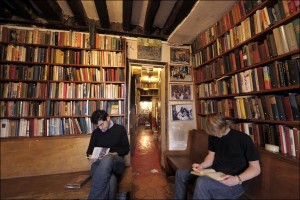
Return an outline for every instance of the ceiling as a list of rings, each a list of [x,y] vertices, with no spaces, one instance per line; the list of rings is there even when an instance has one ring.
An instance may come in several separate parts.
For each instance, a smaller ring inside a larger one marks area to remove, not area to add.
[[[193,0],[103,0],[0,0],[0,23],[6,23],[41,26],[46,28],[65,29],[73,29],[81,31],[89,31],[91,27],[96,28],[97,32],[101,33],[158,39],[177,45],[187,44],[191,44],[197,35],[209,27],[224,15],[224,13],[229,11],[235,1]]]

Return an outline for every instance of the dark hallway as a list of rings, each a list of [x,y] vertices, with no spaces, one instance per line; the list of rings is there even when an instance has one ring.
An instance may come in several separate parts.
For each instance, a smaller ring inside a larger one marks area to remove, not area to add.
[[[154,138],[152,130],[148,129],[143,126],[139,126],[138,131],[136,145],[134,153],[132,157],[131,163],[133,168],[133,197],[135,200],[144,199],[173,199],[173,189],[172,184],[168,183],[166,176],[160,165],[160,155],[159,142]]]

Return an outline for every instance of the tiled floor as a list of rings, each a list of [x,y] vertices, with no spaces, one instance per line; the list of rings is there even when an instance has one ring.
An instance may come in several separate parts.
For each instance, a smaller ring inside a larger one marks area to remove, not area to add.
[[[173,190],[172,183],[168,182],[164,172],[160,165],[160,159],[158,142],[153,135],[152,131],[143,127],[139,127],[139,129],[137,137],[136,146],[131,162],[133,169],[133,197],[135,200],[146,199],[173,199]]]

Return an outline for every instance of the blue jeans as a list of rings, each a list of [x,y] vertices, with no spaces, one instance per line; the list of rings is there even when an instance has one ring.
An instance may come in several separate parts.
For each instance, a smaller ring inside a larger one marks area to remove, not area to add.
[[[191,169],[179,169],[176,173],[175,184],[174,195],[174,199],[176,200],[183,199],[187,199],[187,188],[189,184],[190,183],[195,180],[196,180],[195,184],[195,188],[193,196],[193,199],[198,199],[196,200],[203,199],[236,199],[241,196],[244,192],[242,185],[230,186],[225,185],[220,182],[210,178],[206,176],[197,176],[190,174]]]
[[[88,197],[88,199],[116,199],[117,185],[117,179],[119,175],[121,175],[125,168],[125,162],[123,158],[118,156],[114,156],[108,155],[97,161],[92,164],[91,169],[92,182],[91,187],[90,193]]]

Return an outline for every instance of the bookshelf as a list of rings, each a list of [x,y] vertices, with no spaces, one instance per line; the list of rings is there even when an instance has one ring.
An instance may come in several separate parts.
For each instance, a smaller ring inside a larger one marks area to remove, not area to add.
[[[141,98],[141,99],[146,98],[158,97],[159,95],[159,72],[157,68],[149,67],[142,67],[141,70],[141,75],[140,80],[137,86],[138,94]]]
[[[1,123],[1,137],[22,137],[74,135],[91,133],[94,128],[89,119],[93,111],[99,108],[107,110],[111,115],[112,120],[120,124],[125,124],[125,112],[126,76],[125,72],[126,56],[125,39],[121,37],[97,34],[92,36],[88,33],[80,32],[2,25],[1,28],[0,83],[1,99],[0,103],[1,111],[0,117]]]
[[[298,184],[295,188],[295,193],[289,193],[292,189],[287,186],[299,182],[299,114],[300,98],[299,89],[300,85],[299,78],[300,67],[299,46],[299,6],[297,1],[273,1],[269,0],[261,1],[237,1],[229,12],[228,12],[214,25],[198,35],[192,45],[193,55],[194,78],[196,98],[197,128],[204,131],[205,125],[205,116],[209,113],[222,113],[232,122],[231,126],[250,135],[259,150],[261,158],[262,174],[255,180],[256,184],[246,193],[253,198],[276,198],[280,196],[284,198],[299,198]],[[265,151],[265,144],[271,144],[279,147],[279,153]],[[295,172],[295,176],[289,180],[278,177],[277,173],[283,176]],[[281,191],[280,195],[272,191]],[[266,172],[272,170],[272,175]]]

